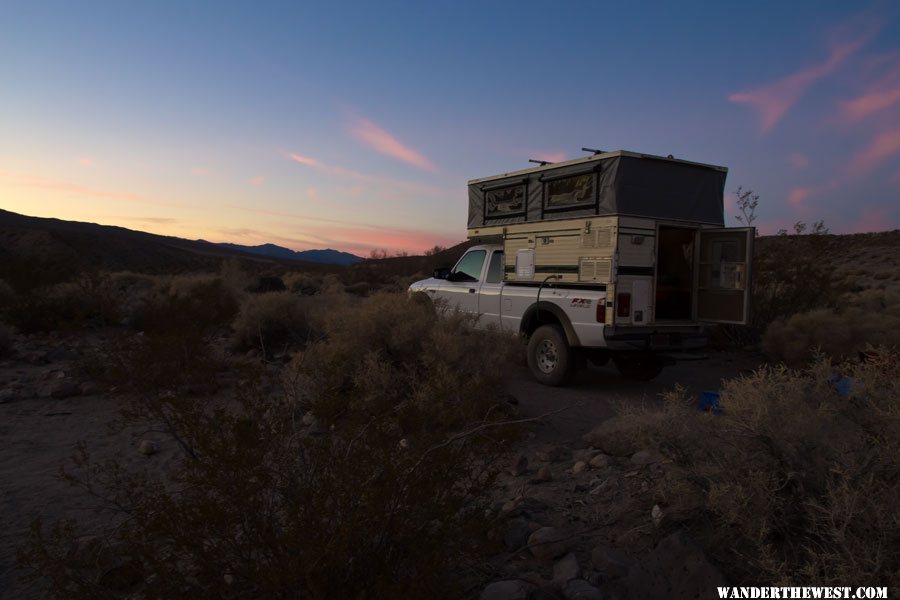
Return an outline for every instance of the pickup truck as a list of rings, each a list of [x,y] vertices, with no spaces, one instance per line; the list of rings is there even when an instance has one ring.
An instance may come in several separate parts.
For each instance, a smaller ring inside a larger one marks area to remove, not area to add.
[[[472,246],[451,269],[436,269],[433,277],[413,283],[408,290],[414,294],[421,294],[433,301],[441,300],[449,306],[478,316],[476,322],[479,327],[495,326],[522,335],[527,341],[527,359],[530,371],[539,382],[552,386],[565,385],[588,360],[597,365],[605,364],[610,358],[624,376],[642,380],[653,379],[671,359],[666,352],[680,352],[704,346],[706,341],[701,326],[694,324],[643,327],[614,325],[606,322],[612,302],[607,299],[606,287],[557,282],[554,276],[531,282],[504,282],[504,249],[502,244]]]

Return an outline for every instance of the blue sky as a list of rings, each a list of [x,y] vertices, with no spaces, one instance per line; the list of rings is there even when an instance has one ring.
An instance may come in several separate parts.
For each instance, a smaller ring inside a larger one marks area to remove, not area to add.
[[[711,3],[472,3],[46,2],[0,2],[0,207],[28,214],[98,222],[193,238],[250,243],[274,242],[297,249],[331,247],[366,255],[373,248],[416,251],[465,239],[466,180],[528,166],[528,158],[558,159],[579,157],[583,146],[664,154],[729,166],[728,193],[743,185],[760,193],[759,226],[769,234],[798,220],[823,220],[835,233],[900,228],[900,11],[891,3],[801,2]]]

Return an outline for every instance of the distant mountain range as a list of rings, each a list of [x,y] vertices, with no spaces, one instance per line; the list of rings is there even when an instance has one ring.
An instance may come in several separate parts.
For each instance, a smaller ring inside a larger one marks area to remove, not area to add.
[[[279,259],[338,265],[351,265],[365,260],[360,257],[352,254],[331,249],[317,250],[296,251],[270,243],[254,246],[241,245],[230,243],[218,243],[217,245],[253,254]]]

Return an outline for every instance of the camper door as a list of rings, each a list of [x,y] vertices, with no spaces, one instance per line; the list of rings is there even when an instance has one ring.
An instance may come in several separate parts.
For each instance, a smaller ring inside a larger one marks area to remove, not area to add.
[[[714,228],[716,229],[699,229],[695,273],[694,311],[696,320],[715,323],[748,324],[750,309],[750,280],[753,251],[754,228]]]

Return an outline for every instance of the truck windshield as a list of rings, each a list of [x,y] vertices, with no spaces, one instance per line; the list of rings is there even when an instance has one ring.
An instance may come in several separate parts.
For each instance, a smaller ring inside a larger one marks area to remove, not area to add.
[[[457,264],[452,271],[453,279],[457,281],[478,281],[480,277],[486,253],[484,250],[473,250],[465,255]]]

